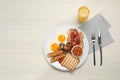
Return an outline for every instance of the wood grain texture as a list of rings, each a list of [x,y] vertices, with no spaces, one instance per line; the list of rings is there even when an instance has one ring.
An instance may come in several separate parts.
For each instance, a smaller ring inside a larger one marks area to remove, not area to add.
[[[120,0],[61,0],[9,0],[0,0],[0,80],[62,80],[114,80],[120,80],[120,36],[119,38],[120,32],[120,9],[119,11],[120,4]],[[88,18],[94,17],[97,12],[101,11],[102,15],[106,18],[111,25],[112,26],[109,30],[114,39],[114,43],[108,46],[103,49],[103,65],[101,68],[99,65],[99,54],[95,55],[97,56],[97,65],[99,66],[94,67],[93,62],[92,54],[89,54],[87,61],[85,62],[83,66],[76,70],[72,73],[64,72],[59,71],[54,69],[50,66],[48,64],[44,58],[42,48],[43,42],[45,37],[48,33],[51,30],[57,26],[63,24],[67,24],[78,25],[76,17],[77,13],[77,9],[82,5],[86,5],[90,7],[91,11],[90,17]]]

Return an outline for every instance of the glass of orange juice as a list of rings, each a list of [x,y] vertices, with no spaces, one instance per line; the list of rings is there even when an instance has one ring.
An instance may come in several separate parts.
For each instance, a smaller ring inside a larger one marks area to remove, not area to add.
[[[90,12],[88,8],[85,6],[83,6],[79,8],[78,11],[78,21],[81,23],[85,22],[88,18]]]

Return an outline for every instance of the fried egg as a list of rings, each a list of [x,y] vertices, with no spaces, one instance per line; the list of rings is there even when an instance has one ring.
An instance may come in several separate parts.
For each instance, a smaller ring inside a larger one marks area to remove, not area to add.
[[[51,50],[55,51],[58,50],[59,46],[57,43],[52,43],[51,46]]]
[[[61,34],[62,35],[58,35],[58,41],[60,42],[64,42],[66,38],[65,35]]]

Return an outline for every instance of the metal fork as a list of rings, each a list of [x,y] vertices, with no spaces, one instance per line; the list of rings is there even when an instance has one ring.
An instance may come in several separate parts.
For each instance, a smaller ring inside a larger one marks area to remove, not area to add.
[[[93,44],[93,55],[94,67],[96,65],[95,52],[95,33],[92,33],[91,39]]]

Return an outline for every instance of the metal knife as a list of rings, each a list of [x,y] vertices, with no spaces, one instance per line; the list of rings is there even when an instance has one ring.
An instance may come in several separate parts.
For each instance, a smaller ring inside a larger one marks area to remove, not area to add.
[[[102,66],[103,57],[102,56],[102,44],[101,35],[101,31],[99,27],[98,41],[98,44],[100,52],[100,66]]]

